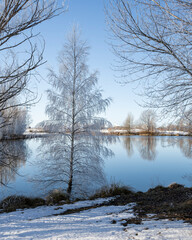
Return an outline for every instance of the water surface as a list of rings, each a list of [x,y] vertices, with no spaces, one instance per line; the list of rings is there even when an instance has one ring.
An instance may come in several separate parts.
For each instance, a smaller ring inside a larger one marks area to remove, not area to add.
[[[159,185],[167,186],[175,181],[188,187],[192,187],[192,138],[188,137],[159,137],[137,136],[132,136],[128,137],[122,136],[116,143],[112,143],[108,146],[114,152],[114,156],[104,159],[104,163],[99,165],[97,170],[96,164],[94,167],[94,171],[102,171],[106,180],[102,180],[101,186],[111,182],[114,182],[130,186],[137,191],[146,191],[150,188]],[[40,184],[36,185],[30,181],[36,175],[41,174],[39,166],[36,162],[41,161],[45,164],[47,163],[39,155],[40,153],[41,139],[30,139],[32,140],[10,141],[2,142],[0,145],[0,155],[1,159],[0,172],[0,181],[7,186],[0,185],[0,199],[12,194],[32,196],[44,196],[49,189],[45,188],[41,189]],[[84,184],[87,180],[87,186],[91,180],[90,175],[88,179],[84,173]],[[79,179],[79,183],[83,182],[83,178]]]

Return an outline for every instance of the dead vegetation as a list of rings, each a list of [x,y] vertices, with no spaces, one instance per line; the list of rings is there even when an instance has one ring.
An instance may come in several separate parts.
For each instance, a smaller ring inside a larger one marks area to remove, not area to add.
[[[133,191],[132,191],[130,187],[126,186],[122,186],[118,184],[114,183],[109,186],[105,186],[100,189],[93,195],[89,198],[91,200],[99,198],[114,197],[112,196],[123,195],[127,195],[132,194]]]
[[[155,219],[163,219],[167,218],[172,220],[175,219],[181,219],[186,221],[192,223],[192,188],[187,188],[182,185],[177,184],[173,184],[168,187],[158,186],[156,188],[150,189],[146,192],[138,192],[126,195],[122,195],[111,201],[109,204],[118,205],[124,205],[133,202],[137,203],[135,204],[134,211],[137,216],[141,218],[147,218],[149,214],[155,214]]]
[[[34,208],[40,206],[45,205],[45,200],[41,198],[31,198],[23,196],[17,196],[13,195],[6,198],[0,202],[0,213],[3,212],[9,212],[16,211],[18,209],[30,208]]]
[[[187,188],[182,185],[174,183],[168,187],[158,186],[154,188],[150,189],[146,192],[133,192],[130,188],[116,184],[112,184],[111,186],[103,188],[90,198],[91,200],[98,198],[114,197],[113,199],[107,202],[97,205],[89,206],[76,209],[70,209],[58,215],[65,215],[79,212],[103,206],[116,205],[125,205],[129,203],[136,203],[133,209],[135,214],[135,218],[129,219],[122,219],[121,221],[123,226],[130,224],[141,224],[143,219],[149,218],[162,219],[178,220],[180,219],[186,222],[192,223],[192,188]],[[0,202],[0,209],[1,213],[6,212],[15,211],[16,209],[33,208],[44,205],[51,205],[55,204],[60,205],[65,203],[69,203],[69,201],[66,194],[61,191],[54,191],[49,194],[46,200],[39,198],[30,198],[22,196],[11,196],[7,198]],[[116,219],[110,223],[116,224]]]

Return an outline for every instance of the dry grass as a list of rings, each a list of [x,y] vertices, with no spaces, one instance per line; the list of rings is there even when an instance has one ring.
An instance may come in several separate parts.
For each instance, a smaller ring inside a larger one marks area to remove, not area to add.
[[[91,200],[98,198],[103,198],[116,196],[121,195],[127,195],[132,194],[133,191],[132,191],[130,187],[126,186],[122,186],[119,184],[114,183],[108,186],[105,186],[98,190],[95,194],[90,197],[90,201]]]
[[[45,200],[41,198],[32,198],[21,196],[17,196],[13,195],[6,198],[0,202],[0,206],[1,212],[9,212],[14,211],[18,209],[31,208],[36,208],[34,207],[45,205]]]
[[[47,205],[53,205],[58,204],[62,201],[69,202],[69,196],[68,194],[63,191],[65,190],[59,189],[55,189],[51,191],[50,191],[48,195],[46,197],[46,201]]]

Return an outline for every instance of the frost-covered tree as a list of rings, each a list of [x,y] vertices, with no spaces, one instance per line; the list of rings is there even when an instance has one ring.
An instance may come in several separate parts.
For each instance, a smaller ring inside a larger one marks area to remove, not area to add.
[[[102,160],[101,155],[106,156],[112,152],[102,145],[104,141],[105,136],[100,136],[100,129],[109,125],[108,121],[98,115],[106,110],[110,102],[109,98],[103,99],[102,92],[97,86],[98,79],[97,72],[89,73],[87,64],[88,48],[86,42],[81,40],[80,34],[76,27],[74,27],[59,55],[59,74],[52,70],[49,71],[49,80],[51,85],[51,89],[47,91],[48,95],[48,104],[46,108],[46,112],[51,120],[47,124],[50,130],[56,133],[55,138],[49,141],[50,147],[48,152],[45,143],[42,150],[46,152],[46,167],[43,165],[44,181],[48,184],[62,183],[65,187],[70,197],[73,189],[89,175],[95,176],[94,181],[99,180],[100,177],[97,170]]]
[[[192,132],[192,111],[190,110],[185,112],[184,112],[182,116],[180,118],[178,124],[180,128],[178,129],[181,130],[188,132],[190,135]]]
[[[140,120],[141,125],[143,129],[147,131],[149,133],[155,132],[154,131],[156,126],[157,116],[155,111],[150,109],[146,109],[148,110],[145,110],[141,113]]]
[[[124,125],[129,133],[132,129],[133,127],[133,120],[134,118],[132,114],[130,113],[129,113],[125,121]]]
[[[14,135],[22,135],[26,129],[28,118],[27,109],[24,107],[18,107],[14,106],[16,107],[8,108],[5,110],[0,112],[1,115],[0,120],[0,138],[6,137],[10,137]]]

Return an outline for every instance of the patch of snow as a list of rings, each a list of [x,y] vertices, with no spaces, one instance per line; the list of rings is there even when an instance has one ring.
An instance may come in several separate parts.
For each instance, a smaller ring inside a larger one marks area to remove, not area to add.
[[[20,210],[15,212],[0,214],[0,240],[8,240],[12,239],[17,240],[32,239],[36,240],[39,239],[60,240],[58,239],[73,240],[79,239],[88,240],[116,240],[139,239],[143,240],[152,239],[179,239],[186,240],[192,239],[192,225],[178,221],[161,220],[155,221],[154,219],[144,220],[141,225],[130,224],[126,226],[122,226],[123,219],[134,218],[133,208],[134,204],[128,204],[124,206],[104,206],[66,215],[61,215],[55,216],[52,214],[57,214],[67,210],[99,204],[110,199],[100,199],[92,201],[82,201],[72,204],[67,204],[60,206],[62,209],[55,210],[59,206],[45,206],[32,209]]]
[[[189,133],[188,132],[178,131],[157,131],[160,133],[165,134],[169,134],[178,135],[176,134],[180,135],[185,136],[183,135],[188,135]]]

